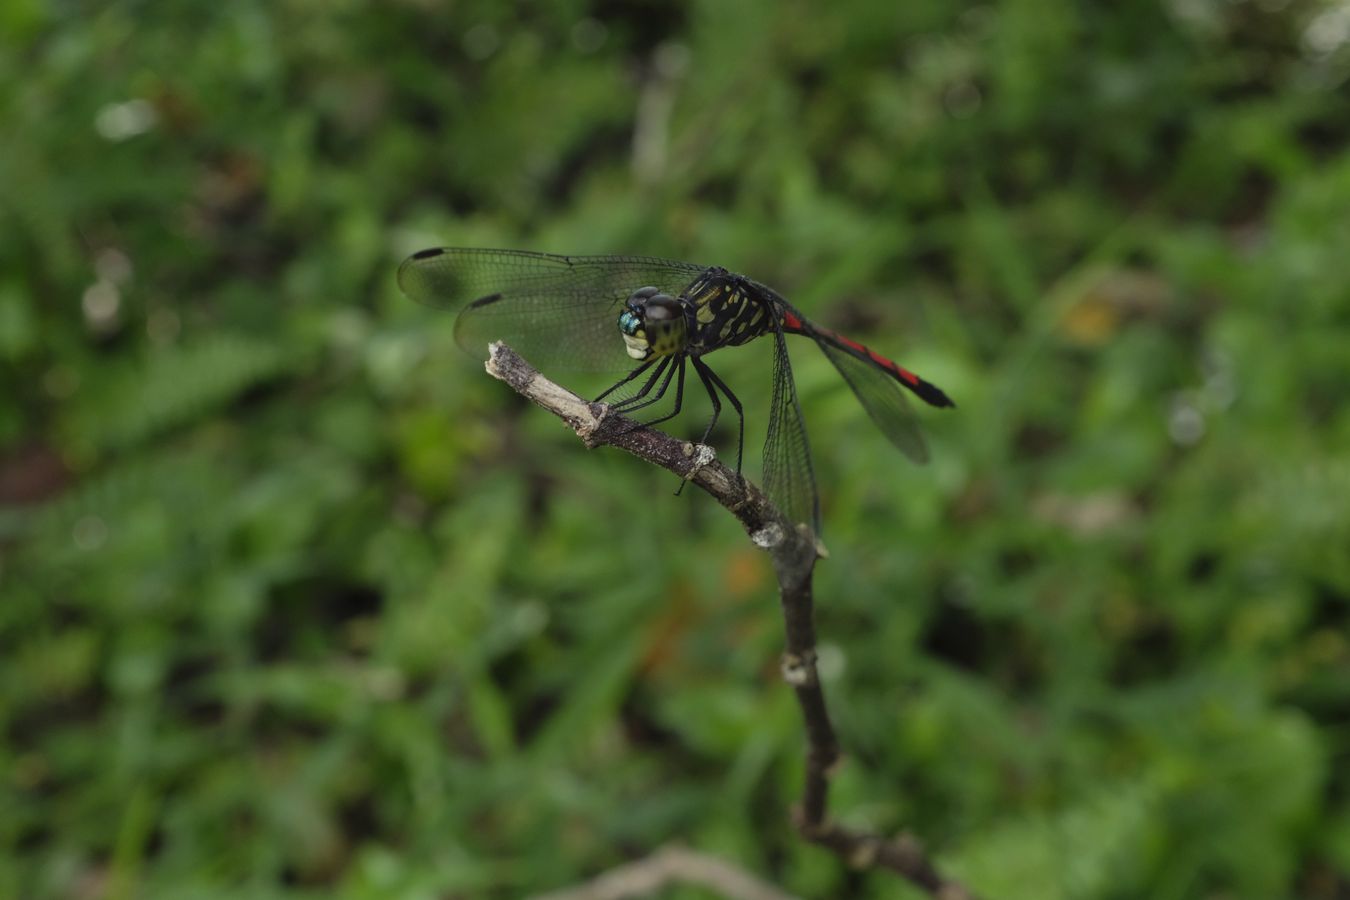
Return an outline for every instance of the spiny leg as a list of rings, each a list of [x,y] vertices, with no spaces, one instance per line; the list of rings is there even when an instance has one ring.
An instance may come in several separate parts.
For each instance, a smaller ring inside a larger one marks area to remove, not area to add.
[[[659,403],[671,385],[671,379],[680,366],[670,366],[675,360],[674,356],[667,356],[648,380],[647,385],[643,385],[643,389],[613,407],[626,415],[653,404]],[[643,397],[652,389],[651,382],[656,381],[656,375],[666,371],[666,378],[661,379],[661,385],[651,397]]]
[[[676,394],[672,410],[667,414],[647,422],[642,423],[643,427],[649,427],[668,420],[679,414],[682,408],[683,392],[685,380],[687,356],[681,355],[671,373],[678,371],[678,376],[676,380]],[[666,389],[665,384],[661,390],[662,396]]]
[[[705,429],[698,443],[706,443],[720,416],[721,410],[721,404],[716,387],[709,377],[710,371],[706,365],[699,358],[694,358],[694,364],[696,371],[710,398],[713,409],[712,416]]]
[[[741,473],[744,437],[744,417],[742,405],[736,396],[712,369],[696,357],[693,357],[695,367],[713,399],[714,415],[705,432],[701,443],[706,440],[716,422],[720,408],[714,388],[720,389],[737,413],[738,421],[737,463],[736,470],[738,475]]]
[[[679,371],[680,377],[677,389],[677,413],[683,386],[683,365],[669,365],[675,361],[675,357],[667,357],[659,367],[658,372],[665,369],[665,376],[654,395],[637,403],[632,403],[621,408],[623,414],[628,415],[635,411],[659,402],[667,392],[672,377]],[[634,422],[631,426],[618,433],[626,434],[649,423]],[[663,421],[662,418],[655,421]]]
[[[713,403],[713,416],[707,423],[707,428],[703,429],[703,436],[698,439],[698,444],[706,444],[707,440],[722,413],[722,401],[717,396],[717,386],[721,384],[721,388],[736,408],[736,413],[741,414],[741,404],[730,393],[704,361],[695,356],[690,356],[694,361],[694,371],[698,373],[698,381],[703,382],[703,387],[707,392],[707,396]],[[675,492],[675,497],[679,497],[680,493],[688,483],[688,479],[693,478],[693,469],[690,475],[686,475]],[[736,474],[741,475],[741,448],[737,443],[736,452]],[[741,417],[741,428],[745,429],[745,419]]]
[[[639,390],[631,397],[622,399],[611,405],[617,408],[645,396],[665,367],[663,360],[663,365],[659,365]],[[599,402],[614,391],[633,380],[658,361],[651,360],[634,369],[629,375],[599,395],[594,402]]]

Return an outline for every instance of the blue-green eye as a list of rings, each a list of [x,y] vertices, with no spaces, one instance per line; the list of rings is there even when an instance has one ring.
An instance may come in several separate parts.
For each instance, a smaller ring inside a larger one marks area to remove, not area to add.
[[[619,317],[619,327],[622,333],[631,336],[635,335],[641,324],[639,319],[633,312],[625,310]]]

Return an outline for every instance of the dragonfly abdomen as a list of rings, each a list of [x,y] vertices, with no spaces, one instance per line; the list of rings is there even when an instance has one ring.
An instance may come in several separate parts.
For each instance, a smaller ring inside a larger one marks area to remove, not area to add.
[[[954,403],[942,390],[886,357],[879,354],[866,346],[843,335],[805,320],[790,312],[784,311],[781,325],[784,332],[811,336],[827,342],[861,360],[882,369],[927,403],[937,407],[955,407]]]

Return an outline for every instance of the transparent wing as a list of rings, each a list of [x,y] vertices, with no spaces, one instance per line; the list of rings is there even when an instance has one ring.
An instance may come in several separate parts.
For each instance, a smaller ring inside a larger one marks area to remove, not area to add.
[[[424,305],[460,313],[455,326],[456,341],[468,352],[484,358],[489,342],[503,340],[539,368],[581,371],[627,371],[633,368],[616,325],[622,304],[637,287],[654,286],[677,297],[705,267],[677,261],[635,256],[563,256],[525,251],[459,248],[436,248],[415,253],[399,267],[398,282],[405,294]]]
[[[808,440],[798,399],[785,340],[780,330],[775,328],[774,375],[771,411],[763,458],[765,490],[769,497],[792,522],[808,522],[816,533],[820,533],[819,507]]]
[[[824,340],[817,338],[816,343],[840,373],[876,425],[894,445],[916,463],[925,463],[929,457],[926,445],[920,432],[910,405],[900,386],[888,372],[874,364],[854,356]]]

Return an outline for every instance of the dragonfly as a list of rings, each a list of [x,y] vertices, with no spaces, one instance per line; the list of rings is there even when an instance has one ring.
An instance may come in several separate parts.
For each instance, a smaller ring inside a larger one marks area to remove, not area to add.
[[[671,410],[638,425],[649,427],[677,416],[683,407],[686,377],[691,368],[711,401],[712,415],[698,443],[706,443],[722,413],[724,398],[738,418],[737,474],[741,469],[745,419],[741,401],[705,360],[713,352],[770,336],[773,344],[773,383],[763,461],[765,492],[793,523],[807,523],[820,534],[820,508],[810,448],[787,348],[786,335],[809,337],[835,367],[880,431],[910,459],[923,464],[929,455],[905,394],[909,393],[935,408],[955,405],[941,389],[864,345],[809,320],[771,287],[725,268],[644,256],[569,256],[518,250],[432,247],[412,254],[398,269],[398,284],[407,296],[427,306],[458,313],[454,328],[457,342],[470,353],[480,354],[491,341],[503,341],[541,370],[608,372],[622,376],[595,400],[616,397],[610,407],[626,416],[659,404],[674,384],[675,397]]]

